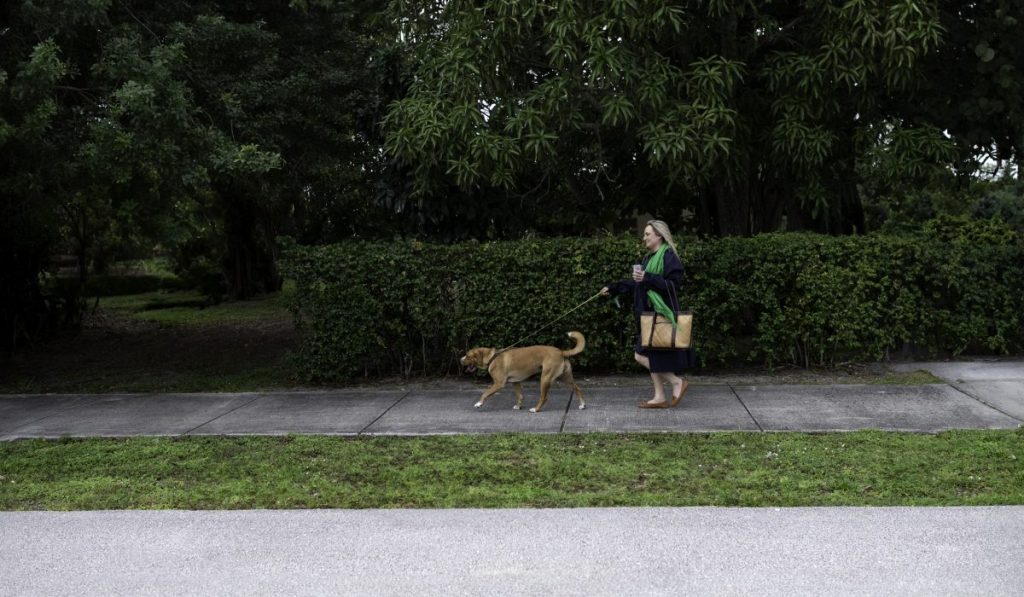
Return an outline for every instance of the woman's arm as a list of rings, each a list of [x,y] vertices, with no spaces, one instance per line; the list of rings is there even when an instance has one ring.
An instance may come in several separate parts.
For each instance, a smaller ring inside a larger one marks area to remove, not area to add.
[[[637,283],[632,280],[623,280],[608,285],[604,288],[608,288],[608,294],[613,295],[632,294]]]
[[[664,259],[664,272],[660,275],[645,272],[642,287],[654,289],[662,293],[667,293],[669,289],[667,284],[672,283],[677,290],[681,285],[684,273],[684,269],[682,264],[678,257],[673,251],[670,250],[665,252]]]

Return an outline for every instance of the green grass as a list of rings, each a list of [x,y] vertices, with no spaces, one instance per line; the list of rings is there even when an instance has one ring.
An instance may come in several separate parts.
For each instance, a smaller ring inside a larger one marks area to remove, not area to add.
[[[294,291],[294,283],[287,283],[281,292],[257,297],[243,301],[227,301],[216,305],[204,306],[205,297],[196,291],[155,292],[132,295],[104,297],[98,300],[101,307],[138,320],[155,322],[165,326],[197,326],[259,321],[269,319],[290,317],[287,307],[287,302]]]
[[[1010,431],[956,431],[933,435],[875,432],[820,434],[793,433],[509,435],[388,438],[343,438],[319,436],[97,439],[52,441],[28,440],[0,444],[0,510],[130,509],[379,508],[665,506],[981,505],[1024,504],[1024,430]]]
[[[876,385],[917,385],[940,384],[945,383],[942,379],[935,376],[928,371],[920,370],[915,371],[901,372],[892,371],[882,375],[869,377],[865,383]]]
[[[117,275],[134,274],[152,275],[167,278],[177,277],[174,271],[174,263],[170,258],[162,257],[151,257],[153,258],[118,261],[110,267],[109,273]]]

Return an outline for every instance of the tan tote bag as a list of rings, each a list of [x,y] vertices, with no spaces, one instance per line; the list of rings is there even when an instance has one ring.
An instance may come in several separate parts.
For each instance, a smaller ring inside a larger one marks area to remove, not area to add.
[[[665,350],[688,349],[691,345],[693,314],[689,311],[680,311],[674,285],[670,281],[669,285],[673,310],[677,326],[673,327],[670,321],[665,317],[653,311],[642,312],[640,318],[640,342],[642,348],[656,350],[661,349]]]
[[[663,316],[653,312],[642,312],[640,318],[640,331],[641,347],[647,349],[690,349],[691,341],[693,317],[692,312],[675,312],[677,327],[673,327],[670,321]]]

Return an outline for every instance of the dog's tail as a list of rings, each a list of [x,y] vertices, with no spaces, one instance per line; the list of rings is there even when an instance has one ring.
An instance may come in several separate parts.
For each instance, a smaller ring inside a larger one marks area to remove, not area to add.
[[[575,342],[575,346],[571,349],[562,351],[561,354],[565,357],[570,357],[580,353],[584,350],[586,343],[584,336],[578,331],[573,331],[568,333],[568,336],[572,338]]]

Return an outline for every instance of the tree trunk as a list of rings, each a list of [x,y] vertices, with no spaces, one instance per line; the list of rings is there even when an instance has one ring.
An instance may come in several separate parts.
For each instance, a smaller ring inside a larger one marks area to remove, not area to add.
[[[716,226],[718,235],[723,236],[750,235],[750,210],[749,185],[741,184],[734,186],[724,182],[715,182],[712,191],[715,200],[717,219]]]
[[[221,196],[225,210],[224,215],[224,228],[227,245],[224,262],[224,270],[230,296],[236,299],[250,298],[256,294],[281,290],[283,282],[278,272],[273,244],[275,240],[270,235],[272,224],[266,214],[262,213],[257,204],[244,189],[230,187],[222,190]]]
[[[785,194],[773,181],[764,179],[758,172],[757,164],[751,165],[748,158],[749,163],[736,169],[743,172],[732,179],[714,183],[700,195],[702,213],[699,220],[703,232],[720,236],[737,235],[751,235],[779,230],[785,210]]]

